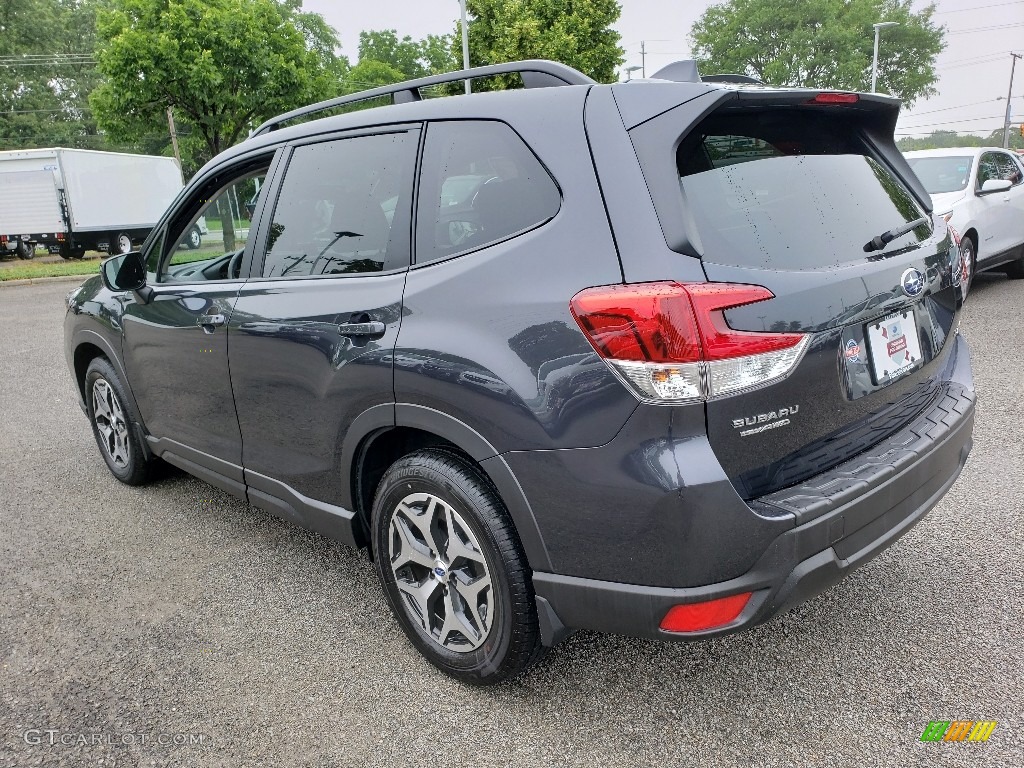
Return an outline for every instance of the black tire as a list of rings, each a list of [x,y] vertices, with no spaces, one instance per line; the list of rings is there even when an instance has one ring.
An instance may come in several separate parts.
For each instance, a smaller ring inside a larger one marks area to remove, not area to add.
[[[961,241],[960,246],[961,252],[968,270],[966,287],[964,291],[964,297],[966,298],[972,288],[977,268],[977,251],[975,243],[970,236],[964,236]]]
[[[202,244],[202,234],[197,226],[193,226],[186,237],[185,242],[186,248],[190,250],[198,250]]]
[[[395,462],[384,474],[374,498],[371,525],[375,566],[390,607],[413,645],[437,668],[456,679],[474,685],[494,685],[515,677],[541,658],[546,650],[541,644],[530,572],[517,535],[499,496],[471,462],[454,453],[433,449],[414,452]],[[409,531],[415,537],[423,530],[410,523],[409,513],[418,511],[417,504],[424,508],[420,522],[426,521],[432,535],[410,544]],[[432,590],[418,611],[419,601],[398,587],[399,578],[406,589]],[[437,568],[408,560],[405,550],[428,562],[435,560]],[[433,526],[436,512],[446,515],[446,522]],[[465,595],[475,595],[472,609]],[[435,505],[420,498],[424,496],[438,501]],[[479,589],[484,578],[491,586]]]
[[[111,255],[118,255],[132,251],[133,244],[130,235],[126,232],[111,233],[109,238],[108,253]]]
[[[71,248],[67,246],[63,246],[60,251],[60,255],[66,260],[82,260],[85,255],[85,248],[81,247]]]
[[[134,486],[145,484],[150,479],[153,463],[141,442],[138,431],[133,424],[139,421],[137,416],[131,409],[130,400],[126,397],[124,387],[117,373],[104,357],[96,357],[88,366],[85,377],[85,398],[88,415],[98,447],[112,474],[123,483]],[[98,413],[101,401],[106,413]]]
[[[26,260],[31,260],[34,256],[34,245],[28,242],[18,239],[16,249],[16,254],[19,259]]]

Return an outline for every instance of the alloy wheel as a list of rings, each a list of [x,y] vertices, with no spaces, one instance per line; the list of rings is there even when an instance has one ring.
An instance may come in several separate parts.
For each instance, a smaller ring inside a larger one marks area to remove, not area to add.
[[[461,515],[442,499],[430,493],[412,493],[403,498],[392,512],[388,533],[390,564],[406,613],[436,643],[451,652],[467,653],[478,649],[486,640],[494,620],[494,593],[490,572],[477,537]]]
[[[93,420],[98,433],[101,437],[101,443],[114,465],[120,468],[128,467],[130,459],[130,449],[128,441],[128,426],[121,403],[109,382],[102,378],[97,378],[92,387]]]

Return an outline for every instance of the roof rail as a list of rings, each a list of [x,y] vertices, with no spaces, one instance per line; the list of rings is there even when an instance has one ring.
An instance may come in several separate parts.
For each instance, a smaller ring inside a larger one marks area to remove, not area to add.
[[[560,63],[546,60],[526,60],[479,67],[405,81],[315,103],[277,116],[259,126],[251,136],[256,136],[278,129],[283,124],[295,119],[342,106],[384,96],[391,96],[394,104],[421,101],[420,89],[436,85],[504,74],[520,74],[525,88],[532,88],[571,85],[593,85],[596,81],[577,70]]]

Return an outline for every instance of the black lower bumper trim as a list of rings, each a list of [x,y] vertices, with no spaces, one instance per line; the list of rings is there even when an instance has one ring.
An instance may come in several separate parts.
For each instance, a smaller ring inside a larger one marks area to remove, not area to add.
[[[575,628],[661,639],[697,639],[730,633],[762,622],[797,605],[840,581],[844,576],[886,549],[934,507],[958,477],[971,451],[974,414],[974,392],[960,386],[955,409],[924,432],[917,422],[892,439],[899,441],[914,437],[913,451],[900,451],[897,470],[881,471],[872,461],[873,479],[862,483],[858,493],[841,498],[827,498],[828,510],[777,537],[750,571],[725,582],[690,588],[666,588],[610,582],[535,571],[534,586],[548,628],[543,641],[551,645]],[[754,592],[743,612],[730,624],[701,632],[681,634],[662,631],[659,624],[671,606],[705,601],[745,592]],[[832,472],[850,474],[851,466],[843,466]],[[821,487],[828,485],[823,474]]]

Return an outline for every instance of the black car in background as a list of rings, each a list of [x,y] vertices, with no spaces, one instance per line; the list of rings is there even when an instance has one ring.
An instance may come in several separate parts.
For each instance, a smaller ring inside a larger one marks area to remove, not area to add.
[[[412,642],[434,665],[463,681],[492,684],[519,673],[570,632],[582,628],[662,639],[700,639],[752,626],[816,594],[891,544],[935,505],[958,476],[971,448],[975,398],[967,343],[960,335],[962,256],[892,140],[899,102],[884,96],[666,78],[604,86],[558,63],[527,61],[427,78],[337,99],[280,116],[202,168],[138,253],[119,256],[69,296],[65,352],[102,455],[119,481],[141,485],[159,458],[249,502],[370,553],[395,616]],[[225,217],[221,255],[175,248],[212,205],[257,187],[248,227],[235,229]],[[497,74],[522,78],[522,90],[422,99],[420,88]],[[323,111],[386,94],[393,105],[301,122]]]

